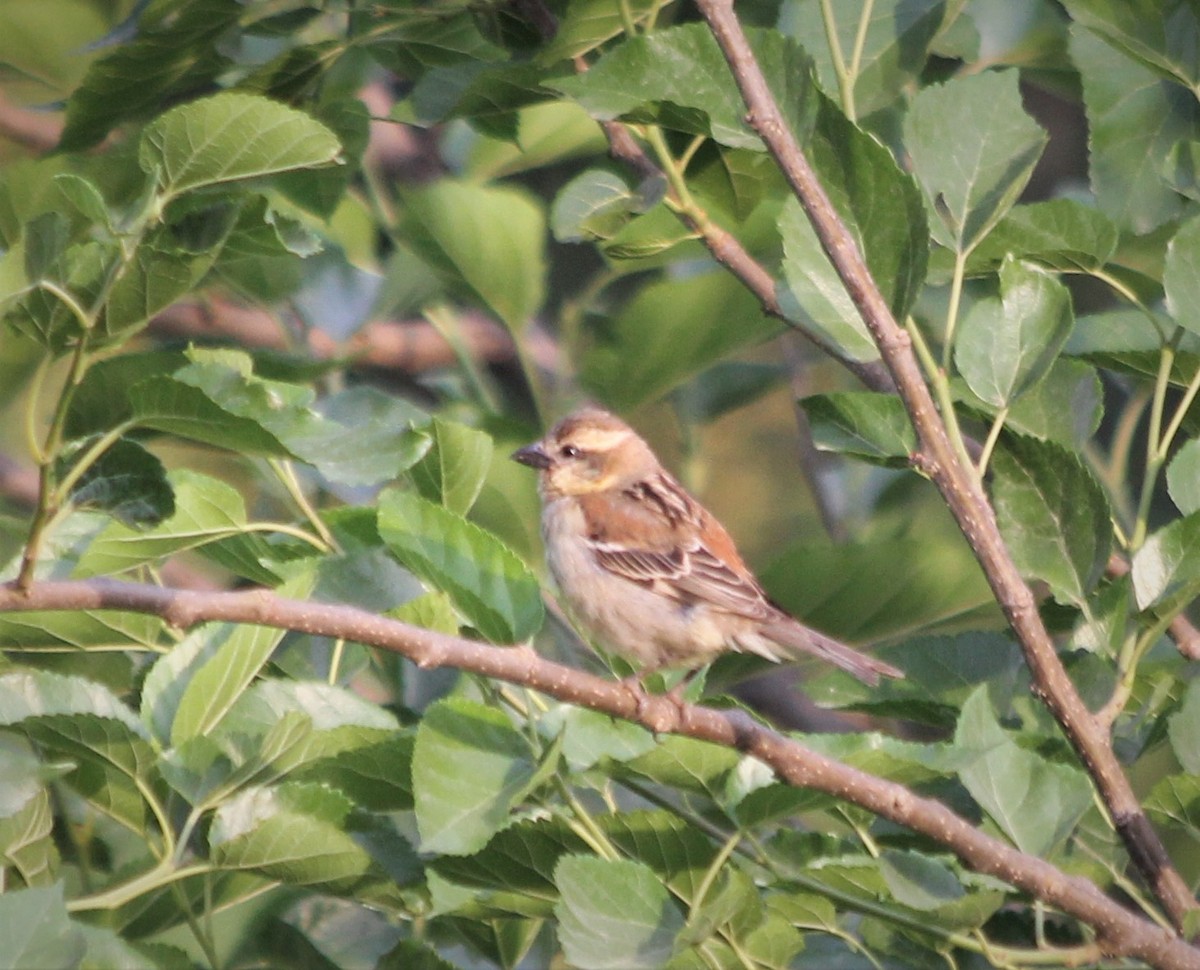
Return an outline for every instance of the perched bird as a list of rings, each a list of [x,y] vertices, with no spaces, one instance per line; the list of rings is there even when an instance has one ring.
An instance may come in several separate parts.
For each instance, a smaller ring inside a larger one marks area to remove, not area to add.
[[[542,439],[515,452],[512,459],[538,470],[542,512],[541,523],[549,568],[577,620],[607,648],[633,663],[642,677],[661,668],[683,668],[693,673],[726,651],[750,652],[776,662],[808,654],[826,661],[873,685],[882,676],[903,677],[901,670],[863,654],[798,622],[771,602],[742,559],[726,529],[663,468],[647,443],[615,415],[590,407],[566,417]]]

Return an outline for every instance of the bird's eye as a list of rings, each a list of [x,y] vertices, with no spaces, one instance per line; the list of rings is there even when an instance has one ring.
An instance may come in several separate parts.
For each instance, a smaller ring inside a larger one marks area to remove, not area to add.
[[[571,459],[577,458],[581,453],[579,448],[569,444],[562,447],[561,451],[561,455],[566,458]]]

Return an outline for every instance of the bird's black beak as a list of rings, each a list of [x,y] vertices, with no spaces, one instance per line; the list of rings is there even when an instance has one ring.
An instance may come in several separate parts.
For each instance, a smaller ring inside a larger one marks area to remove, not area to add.
[[[514,452],[511,456],[512,460],[539,470],[545,470],[551,466],[551,458],[543,449],[540,443],[533,443]]]

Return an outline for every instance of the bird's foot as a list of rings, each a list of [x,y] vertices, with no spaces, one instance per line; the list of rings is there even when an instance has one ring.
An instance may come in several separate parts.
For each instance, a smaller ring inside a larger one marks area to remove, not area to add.
[[[623,678],[621,682],[632,695],[636,704],[635,713],[636,718],[656,734],[666,733],[676,730],[680,725],[685,704],[683,693],[687,686],[687,680],[682,682],[663,695],[652,694],[645,686],[644,673]]]

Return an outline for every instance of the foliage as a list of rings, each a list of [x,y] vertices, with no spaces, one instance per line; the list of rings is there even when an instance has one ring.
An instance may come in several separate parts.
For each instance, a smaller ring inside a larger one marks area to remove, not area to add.
[[[831,454],[839,546],[809,537],[772,550],[765,581],[783,605],[836,634],[877,644],[908,678],[873,688],[815,669],[803,690],[824,707],[879,718],[847,735],[803,734],[810,748],[942,801],[989,833],[1162,919],[1077,756],[1044,706],[964,541],[908,461],[920,445],[896,395],[854,385],[833,362],[877,362],[879,353],[798,202],[752,127],[714,36],[691,7],[652,0],[562,0],[472,4],[49,0],[14,11],[0,38],[7,101],[66,101],[58,152],[0,147],[0,391],[4,448],[37,465],[38,501],[0,519],[3,579],[125,578],[170,585],[184,575],[362,607],[495,645],[523,641],[591,663],[544,613],[532,480],[503,456],[586,395],[649,424],[673,417],[695,478],[697,435],[747,437],[748,405],[777,399],[806,371],[803,434]],[[173,625],[143,613],[83,610],[0,614],[0,937],[14,966],[180,966],[714,968],[1019,965],[1099,959],[1095,930],[965,866],[948,848],[837,798],[784,784],[752,756],[687,738],[664,736],[507,685],[417,667],[355,644],[246,624]],[[1200,592],[1200,352],[1196,5],[1036,0],[758,0],[736,5],[772,91],[918,353],[957,450],[989,488],[1001,532],[1022,574],[1036,585],[1072,680],[1104,726],[1185,880],[1200,877],[1200,690],[1166,631],[1187,638],[1186,610]],[[1087,115],[1087,183],[1036,201],[1028,191],[1048,137],[1022,103],[1049,89]],[[385,375],[358,361],[380,318],[453,349],[439,367]],[[180,342],[162,324],[181,305],[213,313],[265,307],[278,325],[269,344],[236,327]],[[488,363],[470,337],[479,313],[502,329],[516,357]],[[730,238],[772,281],[758,290],[707,248]],[[422,156],[386,159],[367,137],[409,132]],[[708,700],[751,670],[734,657],[709,673]],[[802,367],[779,350],[790,328],[817,338]],[[606,132],[623,131],[642,154],[607,153]],[[400,91],[379,120],[358,97]]]

